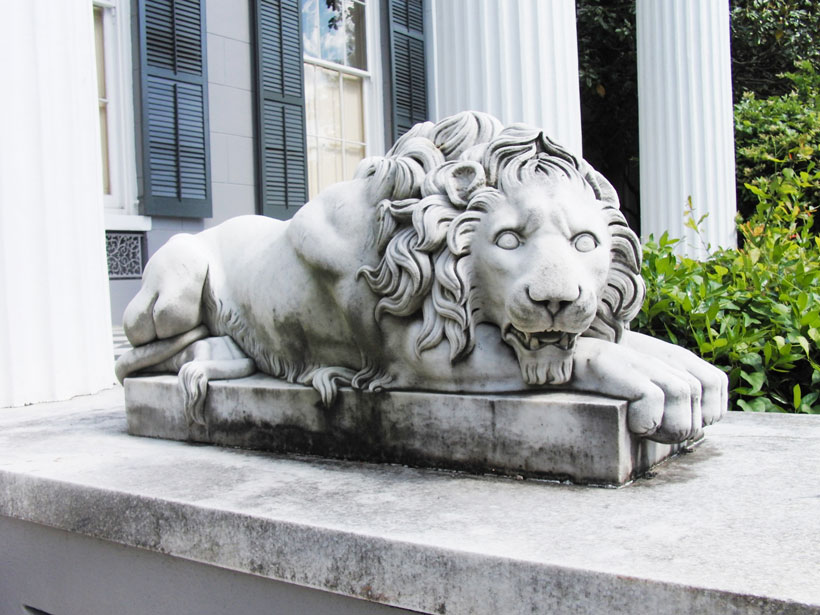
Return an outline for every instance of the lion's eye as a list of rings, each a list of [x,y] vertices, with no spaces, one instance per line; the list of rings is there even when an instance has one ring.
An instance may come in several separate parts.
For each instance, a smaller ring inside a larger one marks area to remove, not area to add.
[[[594,235],[587,233],[582,233],[573,238],[573,244],[576,250],[583,253],[593,251],[598,246],[598,242]]]
[[[521,241],[517,234],[511,231],[504,231],[495,240],[496,245],[501,248],[507,250],[512,250],[517,248],[521,245]]]

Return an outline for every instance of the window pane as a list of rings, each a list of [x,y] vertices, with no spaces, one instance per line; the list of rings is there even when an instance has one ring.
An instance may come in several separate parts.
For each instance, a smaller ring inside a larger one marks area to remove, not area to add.
[[[348,141],[364,142],[363,108],[362,79],[357,77],[349,76],[343,76],[343,84],[344,138]]]
[[[309,196],[310,199],[314,198],[319,192],[318,185],[318,172],[317,149],[317,139],[314,137],[307,137],[307,144],[308,170]]]
[[[358,2],[350,2],[346,8],[346,17],[345,21],[346,37],[346,51],[347,65],[363,70],[367,70],[366,46],[365,6]]]
[[[94,7],[94,14],[95,42],[96,68],[98,91],[98,98],[106,98],[105,67],[104,44],[103,19],[103,9],[100,7]]]
[[[352,179],[354,176],[359,163],[365,157],[365,149],[364,145],[357,145],[347,144],[345,147],[345,164],[344,175],[347,180]]]
[[[323,137],[341,138],[341,133],[340,73],[334,71],[316,67],[316,105],[315,109],[317,122],[317,135]]]
[[[313,57],[321,57],[321,52],[319,40],[319,13],[318,0],[303,0],[302,5],[302,27],[303,49],[304,54]]]
[[[333,184],[343,180],[342,150],[340,141],[323,139],[318,139],[318,172],[319,178],[318,187],[319,191]]]
[[[343,64],[345,55],[345,34],[343,26],[342,0],[324,0],[319,3],[320,12],[321,58],[336,63]]]
[[[100,103],[99,108],[100,133],[101,141],[102,176],[103,182],[103,193],[107,195],[111,194],[110,170],[109,165],[109,156],[107,107],[104,103]]]
[[[110,162],[107,108],[107,91],[105,73],[104,20],[103,7],[94,7],[95,52],[96,60],[96,71],[98,91],[98,104],[99,112],[101,157],[103,188],[103,192],[106,196],[111,194]]]
[[[306,133],[309,135],[316,135],[317,133],[315,108],[316,104],[315,81],[315,69],[312,64],[304,63],[304,82],[305,102],[306,124]]]

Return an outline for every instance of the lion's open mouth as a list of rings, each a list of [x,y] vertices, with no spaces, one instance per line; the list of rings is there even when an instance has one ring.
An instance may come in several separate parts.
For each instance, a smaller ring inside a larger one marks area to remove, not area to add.
[[[543,385],[547,384],[558,385],[568,382],[572,374],[574,347],[579,334],[559,331],[525,332],[518,329],[510,323],[503,328],[503,338],[505,342],[512,346],[516,353],[524,382],[530,385]]]
[[[539,350],[547,346],[554,346],[563,350],[568,351],[573,349],[577,338],[579,334],[559,331],[525,332],[518,329],[510,323],[505,329],[503,335],[504,339],[509,342],[510,338],[514,338],[523,348],[533,351]]]

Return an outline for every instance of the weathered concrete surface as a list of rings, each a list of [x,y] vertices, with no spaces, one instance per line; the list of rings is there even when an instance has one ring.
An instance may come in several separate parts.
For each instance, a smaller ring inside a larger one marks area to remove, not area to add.
[[[579,393],[547,392],[496,394],[451,394],[411,391],[371,393],[342,388],[332,408],[324,407],[316,390],[259,374],[243,379],[211,382],[205,404],[206,426],[187,422],[176,375],[130,378],[124,382],[129,434],[243,447],[278,452],[295,452],[346,459],[410,464],[419,467],[431,467],[542,478],[569,479],[578,483],[621,485],[678,451],[682,445],[659,444],[630,434],[627,424],[627,402],[606,397]]]
[[[128,436],[121,389],[68,402],[0,411],[0,514],[152,551],[428,613],[560,613],[702,614],[707,613],[820,613],[820,421],[817,417],[733,414],[709,429],[708,439],[691,453],[659,467],[653,479],[641,479],[621,489],[603,489],[309,458],[283,458],[271,454]]]

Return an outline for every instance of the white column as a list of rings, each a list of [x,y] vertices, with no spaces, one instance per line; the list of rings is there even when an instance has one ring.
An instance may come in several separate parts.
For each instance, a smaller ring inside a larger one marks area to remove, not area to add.
[[[492,113],[505,124],[523,122],[543,128],[548,136],[577,154],[581,153],[581,129],[577,47],[574,0],[431,0],[427,5],[427,52],[430,87],[431,118],[437,120],[466,109]]]
[[[681,251],[693,257],[703,257],[707,254],[704,243],[716,247],[732,247],[736,244],[734,218],[736,211],[732,97],[730,63],[729,0],[637,0],[637,28],[642,236],[646,237],[651,233],[658,237],[668,229],[670,236],[683,238]],[[690,196],[696,220],[707,213],[700,237],[691,229],[685,227],[685,210]]]
[[[94,60],[92,6],[91,0],[31,0],[0,3],[0,83],[4,92],[0,99],[0,407],[60,399],[96,391],[113,383],[111,332],[104,235],[100,149]]]

